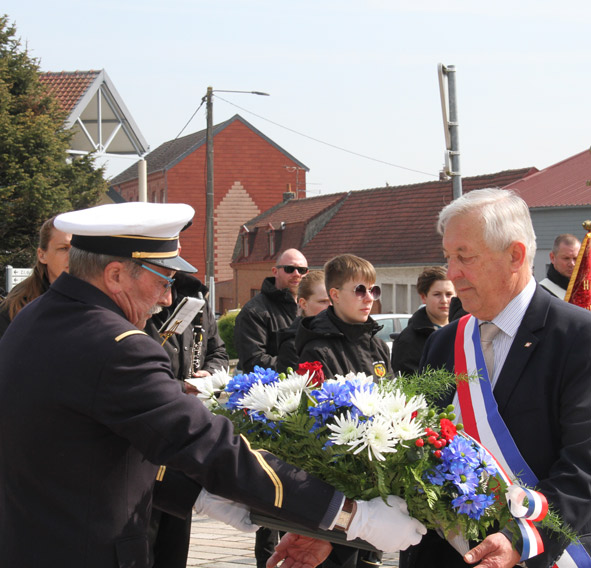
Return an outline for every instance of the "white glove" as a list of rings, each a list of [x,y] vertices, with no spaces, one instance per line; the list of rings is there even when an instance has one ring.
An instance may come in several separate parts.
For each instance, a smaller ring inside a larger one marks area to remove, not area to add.
[[[409,516],[406,502],[399,497],[390,495],[387,499],[387,505],[380,496],[369,501],[356,501],[357,508],[346,533],[347,540],[352,540],[356,538],[361,538],[383,552],[395,552],[399,550],[404,550],[411,545],[415,545],[419,543],[423,535],[427,532],[425,527],[417,520]]]
[[[251,522],[250,517],[250,510],[246,505],[234,502],[219,496],[210,493],[202,489],[194,505],[195,512],[199,515],[205,515],[213,519],[218,520],[230,525],[239,530],[245,532],[255,532],[259,527]]]

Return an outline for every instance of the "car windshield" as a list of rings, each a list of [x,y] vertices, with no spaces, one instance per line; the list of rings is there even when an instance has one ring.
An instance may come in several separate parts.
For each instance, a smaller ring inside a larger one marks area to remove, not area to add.
[[[387,342],[392,341],[390,335],[392,333],[401,331],[407,326],[410,316],[406,317],[392,317],[376,318],[376,322],[383,327],[376,335],[381,339]]]

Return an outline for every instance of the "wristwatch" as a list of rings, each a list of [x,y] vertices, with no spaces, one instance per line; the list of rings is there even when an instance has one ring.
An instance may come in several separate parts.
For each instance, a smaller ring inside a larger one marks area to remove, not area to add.
[[[346,498],[335,522],[333,529],[343,531],[341,532],[346,532],[349,526],[353,516],[356,509],[356,504],[354,500]]]

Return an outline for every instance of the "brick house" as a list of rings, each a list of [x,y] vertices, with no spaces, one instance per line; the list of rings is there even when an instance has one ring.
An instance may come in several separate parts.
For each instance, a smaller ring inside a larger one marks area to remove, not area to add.
[[[440,236],[436,233],[436,218],[442,207],[451,201],[453,193],[451,181],[434,181],[410,185],[370,189],[290,201],[283,203],[245,223],[237,240],[232,265],[238,305],[242,305],[259,290],[264,277],[271,275],[271,269],[280,251],[292,247],[301,250],[312,268],[322,268],[326,261],[338,254],[351,253],[367,259],[376,267],[378,284],[382,287],[382,301],[374,303],[374,313],[411,313],[418,307],[419,299],[416,293],[416,278],[426,266],[443,264]],[[536,172],[533,167],[462,179],[464,192],[487,187],[503,187]]]
[[[307,167],[241,117],[237,115],[214,127],[214,256],[216,291],[216,310],[221,311],[234,306],[231,261],[237,235],[242,225],[252,218],[282,202],[284,193],[292,191],[305,197]],[[181,241],[184,257],[199,269],[199,276],[204,280],[206,264],[206,130],[198,132],[164,143],[146,155],[148,178],[148,200],[152,202],[181,202],[191,204],[196,212],[192,226],[183,233]],[[133,165],[111,180],[111,186],[127,201],[138,200],[138,182],[137,165]]]
[[[591,218],[591,150],[586,150],[507,185],[507,189],[512,189],[522,197],[528,205],[537,239],[537,249],[534,264],[534,275],[537,281],[544,279],[549,263],[549,256],[555,237],[564,233],[572,233],[582,241],[586,233],[582,226],[583,221]]]

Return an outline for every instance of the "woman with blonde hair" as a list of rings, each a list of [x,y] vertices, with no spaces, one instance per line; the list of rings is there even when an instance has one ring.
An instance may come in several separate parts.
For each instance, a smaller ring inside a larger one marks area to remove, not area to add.
[[[54,216],[43,223],[39,232],[39,241],[37,251],[37,261],[30,276],[12,288],[0,305],[0,338],[12,320],[24,306],[44,293],[63,271],[68,270],[71,235],[58,230],[53,226]]]

